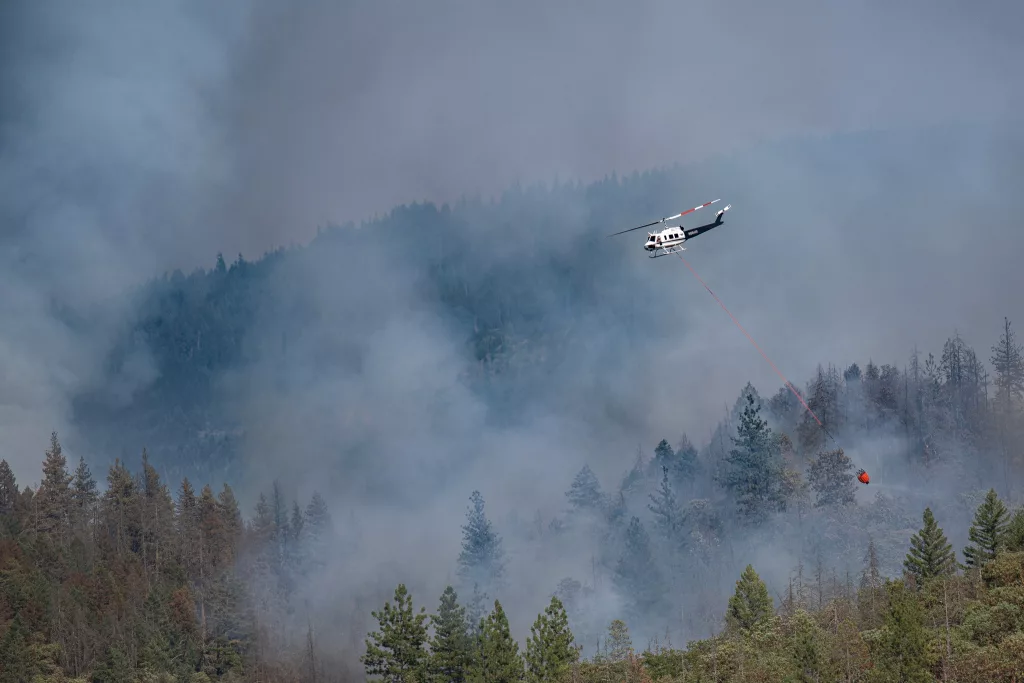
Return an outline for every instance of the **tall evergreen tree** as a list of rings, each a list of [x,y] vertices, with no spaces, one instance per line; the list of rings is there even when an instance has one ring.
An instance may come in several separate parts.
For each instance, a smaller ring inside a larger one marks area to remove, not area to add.
[[[992,355],[990,359],[996,373],[995,381],[997,402],[1003,406],[1009,412],[1014,401],[1024,401],[1024,349],[1016,343],[1009,319],[1004,317],[1004,329],[998,344],[992,346]]]
[[[569,489],[565,494],[569,501],[570,509],[575,512],[581,512],[600,513],[604,507],[605,499],[599,481],[589,466],[585,464],[573,481]]]
[[[1011,552],[1017,552],[1024,551],[1024,508],[1018,508],[1011,517],[1007,525],[1005,536],[1006,549]]]
[[[830,432],[834,432],[840,427],[839,394],[840,383],[838,371],[830,366],[827,371],[818,365],[815,378],[809,383],[807,394],[808,406]],[[808,412],[804,410],[797,431],[798,439],[804,453],[813,453],[823,450],[827,438],[817,420]]]
[[[626,533],[624,550],[616,566],[614,578],[615,585],[619,592],[632,606],[627,611],[633,617],[656,617],[663,608],[662,578],[656,567],[649,537],[638,517],[632,516]]]
[[[372,616],[377,619],[380,628],[376,631],[369,633],[365,642],[366,651],[360,658],[368,676],[378,675],[389,683],[418,683],[424,677],[429,659],[427,648],[427,633],[425,609],[421,607],[420,612],[415,614],[411,597],[404,584],[399,584],[394,595],[394,606],[386,601],[383,610],[372,612]]]
[[[669,479],[669,469],[665,467],[663,473],[661,485],[657,493],[650,495],[652,503],[647,506],[655,516],[655,525],[658,530],[673,552],[681,552],[684,548],[686,537],[685,529],[686,523],[686,513],[676,497]]]
[[[94,518],[99,497],[97,484],[89,467],[84,458],[80,457],[79,463],[75,471],[71,487],[71,495],[75,521],[74,526],[79,530],[84,529]]]
[[[70,540],[69,534],[71,523],[72,506],[71,485],[73,478],[67,468],[67,462],[55,431],[51,435],[50,447],[46,452],[43,468],[43,477],[38,492],[38,530],[43,533],[50,534],[63,548]]]
[[[0,460],[0,515],[13,513],[19,493],[14,474],[6,460]]]
[[[436,683],[463,683],[466,679],[467,672],[472,662],[473,646],[467,627],[465,608],[459,605],[457,594],[452,586],[447,586],[441,597],[438,613],[431,616],[434,634],[430,642],[430,679]]]
[[[926,508],[923,514],[923,528],[911,537],[911,549],[905,559],[904,566],[906,571],[922,582],[936,577],[954,574],[956,570],[956,562],[955,555],[941,528],[937,524],[933,514],[930,508]]]
[[[527,639],[526,658],[526,680],[532,683],[558,683],[569,670],[572,664],[578,660],[579,650],[574,645],[574,638],[569,628],[567,615],[563,605],[559,599],[553,596],[545,611],[539,615],[531,629],[531,636]]]
[[[855,500],[855,480],[852,472],[853,464],[849,458],[841,448],[836,450],[821,453],[811,464],[809,475],[811,486],[816,494],[815,507],[836,507],[853,504]]]
[[[147,569],[159,573],[165,564],[169,561],[172,554],[175,520],[174,502],[167,488],[161,481],[156,469],[149,463],[147,450],[143,449],[142,458],[143,469],[138,484],[140,491],[141,538],[143,562]]]
[[[734,445],[726,460],[730,467],[723,478],[723,484],[730,492],[736,502],[741,521],[753,524],[763,522],[771,512],[785,509],[785,500],[782,490],[785,470],[779,442],[765,421],[759,417],[761,406],[756,403],[752,393],[748,393],[738,429],[738,437],[731,437]]]
[[[138,490],[134,479],[124,464],[117,458],[110,469],[107,478],[107,489],[104,493],[100,505],[100,515],[104,529],[104,544],[108,552],[119,557],[125,557],[131,552],[136,552],[140,549],[139,506]]]
[[[925,629],[923,609],[915,593],[908,590],[902,581],[889,582],[887,587],[889,607],[879,644],[878,670],[885,680],[912,683],[923,683],[933,680],[928,669],[928,635]]]
[[[609,625],[606,643],[607,655],[610,661],[615,662],[620,662],[626,660],[633,652],[633,646],[630,634],[626,623],[620,619],[615,619]]]
[[[495,600],[493,610],[485,621],[482,631],[478,637],[476,652],[466,680],[470,683],[509,683],[523,681],[525,677],[524,662],[517,642],[512,638],[507,618],[499,601]]]
[[[491,589],[501,584],[504,575],[505,563],[505,556],[500,535],[494,530],[485,513],[483,498],[479,491],[474,491],[470,498],[472,504],[467,514],[467,522],[463,527],[463,541],[462,548],[458,561],[458,570],[460,578],[468,585],[478,581],[485,589]]]
[[[232,549],[237,549],[244,530],[244,524],[237,500],[231,487],[226,483],[222,485],[222,490],[218,497],[218,502],[225,525],[225,534]]]
[[[750,630],[770,617],[774,614],[773,602],[765,584],[751,565],[747,565],[736,585],[735,594],[729,598],[726,620],[730,627],[746,631]]]
[[[475,639],[480,633],[483,627],[483,621],[487,615],[487,604],[488,596],[486,592],[480,588],[479,583],[474,582],[472,588],[472,592],[467,605],[466,614],[466,623],[468,633]]]
[[[996,394],[994,403],[998,436],[1002,452],[1003,476],[1006,495],[1010,495],[1011,478],[1010,473],[1011,464],[1018,459],[1012,444],[1019,438],[1020,416],[1020,408],[1024,399],[1024,349],[1016,343],[1015,336],[1008,318],[1004,318],[1004,329],[998,344],[993,346],[990,360],[995,370],[995,380]]]
[[[990,489],[985,499],[976,512],[973,523],[968,533],[971,544],[964,548],[965,563],[968,567],[979,568],[994,558],[998,551],[1004,544],[1008,513],[1005,505],[999,498],[994,489]]]

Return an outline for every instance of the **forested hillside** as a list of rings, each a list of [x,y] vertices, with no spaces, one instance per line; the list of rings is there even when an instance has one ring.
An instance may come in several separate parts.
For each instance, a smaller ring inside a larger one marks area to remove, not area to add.
[[[891,136],[874,134],[797,144],[723,160],[596,183],[512,190],[499,200],[404,206],[365,224],[324,229],[314,241],[253,259],[217,257],[214,269],[169,273],[140,287],[93,386],[75,396],[75,464],[54,435],[40,476],[0,469],[0,654],[7,680],[78,678],[84,680],[360,680],[364,669],[402,668],[435,677],[439,667],[468,670],[467,680],[518,680],[522,665],[507,641],[511,635],[534,668],[533,680],[552,680],[579,645],[575,680],[606,680],[625,666],[637,680],[890,680],[899,661],[910,681],[924,670],[950,680],[1011,680],[1020,633],[1020,515],[1003,524],[1024,502],[1024,362],[1009,311],[993,313],[989,329],[949,330],[881,359],[861,350],[842,360],[818,356],[806,337],[799,348],[821,366],[795,385],[828,431],[822,430],[789,389],[729,383],[730,404],[713,414],[696,380],[682,405],[661,406],[679,366],[720,386],[715,343],[702,340],[704,317],[693,296],[645,258],[636,242],[607,240],[607,233],[656,217],[726,177],[754,216],[782,182],[743,169],[785,157],[796,167],[828,170],[859,189],[810,203],[807,215],[845,215],[892,190],[876,172]],[[756,305],[778,310],[791,305],[809,320],[833,302],[762,254],[779,243],[780,217],[735,236],[701,242],[702,267],[719,268],[765,293]],[[396,584],[403,586],[380,618],[402,622],[402,653],[364,641]],[[410,623],[408,595],[420,606],[440,597],[438,632]],[[963,563],[986,570],[947,575],[948,543]],[[461,631],[487,618],[477,652]],[[694,344],[695,365],[671,360],[684,342]],[[79,331],[99,323],[83,311],[73,320]],[[526,642],[529,624],[547,608],[534,641]],[[872,474],[867,487],[853,478],[858,467]],[[880,327],[849,343],[870,345]],[[913,581],[884,586],[909,570]],[[105,488],[89,470],[108,473]]]
[[[70,469],[55,434],[47,451],[39,487],[18,486],[7,463],[0,463],[2,680],[169,680],[350,680],[358,652],[371,673],[439,671],[464,668],[469,680],[517,680],[526,666],[533,680],[604,680],[609,674],[643,680],[744,680],[790,676],[812,680],[891,680],[898,670],[910,680],[1012,680],[1020,665],[1021,624],[1011,615],[1021,608],[1024,518],[1010,472],[1019,467],[1024,359],[1008,319],[985,360],[955,335],[944,343],[940,355],[912,356],[904,371],[888,364],[821,369],[806,385],[807,401],[838,440],[856,450],[860,441],[897,443],[872,470],[873,483],[865,488],[853,478],[854,463],[842,448],[835,449],[785,388],[766,400],[749,384],[707,445],[660,443],[650,458],[641,454],[620,481],[602,483],[586,465],[565,488],[565,512],[548,519],[524,509],[513,520],[491,521],[481,492],[471,493],[460,556],[451,558],[458,588],[443,595],[429,649],[425,624],[411,613],[404,586],[378,617],[398,634],[359,642],[371,625],[367,596],[343,595],[332,585],[373,552],[374,539],[353,539],[330,522],[330,502],[317,494],[304,506],[286,499],[277,485],[245,516],[227,484],[218,492],[183,480],[173,496],[143,451],[139,473],[116,461],[100,488],[83,459]],[[590,549],[591,572],[566,576],[542,589],[524,585],[513,569],[558,565],[559,558]],[[888,494],[886,481],[894,472],[921,485]],[[521,613],[545,610],[528,641]],[[533,602],[506,613],[502,598],[527,594]],[[363,604],[363,620],[351,610]]]

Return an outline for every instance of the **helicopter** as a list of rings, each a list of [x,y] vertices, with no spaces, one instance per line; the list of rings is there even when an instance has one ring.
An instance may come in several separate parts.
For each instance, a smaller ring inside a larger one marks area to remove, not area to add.
[[[646,251],[651,252],[650,259],[685,251],[684,242],[723,224],[723,214],[731,208],[731,203],[717,212],[714,222],[694,228],[686,229],[681,225],[667,228],[657,233],[649,232],[647,240],[643,246]],[[722,200],[717,199],[669,217],[663,218],[657,221],[609,235],[609,237],[614,236],[664,223],[673,220],[711,205]]]

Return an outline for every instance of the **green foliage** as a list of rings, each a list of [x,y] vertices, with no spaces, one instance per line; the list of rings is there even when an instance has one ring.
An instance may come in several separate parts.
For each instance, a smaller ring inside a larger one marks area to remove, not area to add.
[[[574,644],[574,639],[569,627],[567,614],[560,600],[553,596],[549,604],[538,617],[531,629],[531,635],[527,640],[526,655],[526,680],[532,683],[555,683],[570,670],[572,664],[578,660],[579,650]]]
[[[760,418],[761,405],[756,402],[752,393],[748,393],[738,429],[738,437],[732,437],[733,447],[726,460],[730,467],[723,479],[723,484],[735,501],[741,521],[750,524],[761,524],[773,513],[785,509],[785,497],[783,493],[784,469],[779,442],[773,434],[766,421]]]
[[[19,493],[13,472],[6,460],[0,460],[0,515],[10,515],[14,510],[17,498]]]
[[[911,537],[911,548],[905,559],[904,566],[906,571],[922,582],[941,576],[953,574],[956,570],[956,562],[955,555],[941,528],[937,524],[930,508],[926,508],[923,514],[923,528]]]
[[[512,638],[508,621],[499,601],[495,600],[493,610],[488,616],[478,637],[473,663],[467,677],[468,683],[510,683],[514,681],[523,681],[525,677],[524,663],[517,642]]]
[[[855,479],[853,473],[853,463],[841,448],[833,451],[823,452],[811,463],[809,475],[810,484],[816,494],[815,507],[835,507],[854,504],[855,500]]]
[[[376,675],[390,683],[408,683],[421,680],[426,672],[429,656],[427,649],[427,616],[423,607],[418,614],[414,612],[411,598],[404,583],[396,588],[393,607],[388,601],[381,612],[371,612],[379,624],[379,630],[368,634],[365,654],[360,657],[368,676]]]
[[[676,496],[669,479],[669,469],[664,467],[660,489],[656,493],[650,495],[651,503],[647,506],[655,516],[655,526],[662,538],[674,552],[683,552],[687,541],[686,528],[686,513]]]
[[[598,480],[589,465],[585,465],[575,477],[569,489],[565,494],[570,504],[570,509],[575,512],[588,512],[600,514],[605,506],[605,498]]]
[[[617,619],[611,622],[608,629],[608,634],[606,646],[606,651],[608,659],[613,662],[619,662],[623,661],[633,653],[633,647],[628,628],[624,621]]]
[[[1018,508],[1012,515],[1007,524],[1005,536],[1006,549],[1011,552],[1015,552],[1024,550],[1024,508]]]
[[[925,615],[917,595],[908,589],[902,581],[889,581],[887,585],[889,608],[881,635],[875,646],[878,680],[905,681],[909,683],[923,683],[934,680],[929,670],[931,664],[928,648],[928,634],[925,628]]]
[[[438,613],[430,616],[434,633],[430,643],[430,679],[439,683],[463,683],[466,679],[467,671],[472,661],[473,645],[468,632],[465,608],[459,605],[457,594],[452,586],[447,586],[441,597]]]
[[[996,553],[1004,544],[1008,513],[1005,505],[999,498],[994,489],[990,489],[984,501],[978,508],[972,525],[969,531],[969,539],[972,543],[964,548],[965,564],[969,567],[980,568],[995,557]]]
[[[463,527],[463,539],[462,548],[458,561],[459,575],[466,584],[478,582],[486,587],[494,587],[500,584],[505,568],[505,556],[500,535],[494,530],[485,513],[483,498],[479,491],[474,491],[470,498],[472,505],[467,514],[467,522]]]
[[[0,642],[0,683],[21,683],[30,679],[34,673],[35,667],[27,648],[29,635],[19,615],[16,614]]]
[[[1008,318],[1004,318],[1004,330],[998,343],[992,347],[992,355],[990,360],[995,370],[996,402],[1003,405],[1011,404],[1015,401],[1024,400],[1024,348],[1015,342],[1015,335],[1011,328],[1011,324]]]
[[[793,666],[797,674],[795,680],[801,683],[808,683],[820,681],[829,673],[830,664],[829,657],[829,643],[826,635],[807,612],[801,609],[796,611],[790,622],[791,636],[790,653],[792,657]]]
[[[730,597],[726,617],[727,624],[732,628],[749,631],[772,616],[774,612],[773,601],[766,586],[754,569],[752,565],[747,565],[736,585],[734,595]]]

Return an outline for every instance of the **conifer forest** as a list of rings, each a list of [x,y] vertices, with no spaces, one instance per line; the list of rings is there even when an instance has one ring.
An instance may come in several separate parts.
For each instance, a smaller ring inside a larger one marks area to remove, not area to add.
[[[891,3],[711,2],[475,3],[202,1],[62,4],[9,0],[0,14],[0,683],[364,683],[1024,683],[1024,310],[1021,295],[1024,62],[1024,4]],[[686,250],[650,259],[647,237],[682,223]]]

